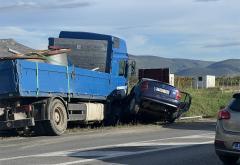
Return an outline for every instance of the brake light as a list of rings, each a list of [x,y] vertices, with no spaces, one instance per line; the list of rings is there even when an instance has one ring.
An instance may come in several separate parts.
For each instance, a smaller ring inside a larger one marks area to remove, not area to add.
[[[179,100],[181,99],[181,95],[179,91],[180,90],[176,90],[176,99]]]
[[[224,109],[222,110],[220,110],[218,114],[218,119],[220,120],[224,120],[222,119],[227,120],[231,118],[231,117],[230,113],[226,110]]]
[[[141,86],[141,91],[144,91],[148,89],[148,82],[146,81],[144,81]]]

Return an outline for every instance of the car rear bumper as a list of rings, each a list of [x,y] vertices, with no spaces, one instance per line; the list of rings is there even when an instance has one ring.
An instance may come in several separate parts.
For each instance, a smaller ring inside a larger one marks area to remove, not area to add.
[[[215,148],[215,151],[217,155],[227,155],[236,156],[240,156],[240,152],[238,151],[234,151],[223,149],[219,149]]]
[[[166,100],[156,99],[155,99],[148,97],[145,96],[141,98],[141,102],[148,101],[153,102],[164,105],[174,108],[176,108],[177,110],[178,106],[176,103],[174,103],[166,102]]]
[[[35,124],[34,119],[32,118],[28,118],[26,119],[16,120],[0,121],[0,130],[8,130],[18,128],[23,128],[29,126],[34,126]]]
[[[215,144],[215,149],[217,154],[229,154],[234,155],[232,154],[239,155],[240,155],[240,150],[237,150],[233,149],[233,144],[236,143],[240,143],[240,133],[235,132],[231,132],[224,130],[224,129],[221,122],[219,122],[218,120],[216,129]]]

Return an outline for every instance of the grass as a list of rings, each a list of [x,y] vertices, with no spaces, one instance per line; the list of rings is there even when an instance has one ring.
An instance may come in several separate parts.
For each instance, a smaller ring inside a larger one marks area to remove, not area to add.
[[[233,92],[229,91],[223,91],[217,88],[213,88],[215,89],[188,89],[184,90],[186,91],[192,95],[192,104],[190,110],[183,116],[196,116],[200,115],[204,117],[207,117],[212,118],[216,117],[219,110],[221,106],[226,106],[229,102],[231,99]]]

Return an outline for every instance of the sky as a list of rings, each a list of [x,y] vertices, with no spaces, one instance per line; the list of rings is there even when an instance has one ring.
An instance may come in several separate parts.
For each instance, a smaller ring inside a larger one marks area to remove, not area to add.
[[[169,58],[180,58],[213,61],[218,61],[228,59],[240,59],[240,0],[139,0],[49,0],[14,0],[8,1],[4,0],[0,0],[0,39],[12,38],[23,44],[36,49],[46,49],[48,44],[48,37],[58,37],[59,32],[63,30],[72,31],[82,31],[100,33],[113,35],[122,38],[127,42],[128,52],[135,55],[152,55]]]

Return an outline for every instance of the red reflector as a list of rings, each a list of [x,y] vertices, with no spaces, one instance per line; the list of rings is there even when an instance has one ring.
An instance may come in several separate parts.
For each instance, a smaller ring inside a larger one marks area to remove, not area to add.
[[[141,86],[141,91],[144,91],[148,89],[148,82],[146,81],[144,81]]]
[[[32,110],[32,106],[30,105],[23,105],[15,108],[19,111],[31,112]]]
[[[179,91],[180,90],[176,90],[176,99],[179,100],[181,99],[181,95]]]
[[[224,119],[226,119],[224,120],[230,119],[231,115],[230,114],[227,110],[220,110],[218,114],[218,118],[219,120]]]

